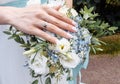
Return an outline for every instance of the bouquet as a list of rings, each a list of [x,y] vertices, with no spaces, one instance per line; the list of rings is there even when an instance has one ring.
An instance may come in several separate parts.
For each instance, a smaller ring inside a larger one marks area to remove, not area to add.
[[[21,32],[12,27],[10,27],[9,32],[4,32],[11,35],[10,38],[13,38],[16,42],[20,43],[22,47],[24,47],[25,52],[23,54],[28,58],[28,62],[27,66],[29,67],[32,77],[36,79],[31,83],[34,84],[38,84],[39,80],[39,78],[44,77],[42,76],[46,77],[45,81],[41,81],[41,83],[46,84],[51,84],[51,79],[54,78],[56,79],[56,82],[60,80],[61,80],[62,76],[65,75],[66,75],[66,80],[72,80],[73,73],[73,69],[80,65],[84,64],[85,60],[87,59],[86,56],[87,54],[88,56],[90,41],[91,43],[91,37],[92,37],[87,28],[81,27],[81,25],[80,24],[83,19],[73,8],[66,8],[68,7],[64,5],[59,11],[68,17],[72,19],[77,23],[76,26],[77,32],[73,33],[68,31],[65,32],[69,32],[74,37],[71,39],[66,39],[55,34],[50,32],[46,31],[47,32],[59,39],[59,41],[55,44],[53,44],[39,37],[33,35],[29,35]]]

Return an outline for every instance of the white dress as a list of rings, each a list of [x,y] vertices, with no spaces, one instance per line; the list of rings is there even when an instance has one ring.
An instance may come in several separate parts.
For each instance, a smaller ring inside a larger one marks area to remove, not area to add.
[[[25,61],[26,61],[25,57],[22,55],[23,51],[23,50],[20,46],[19,48],[19,44],[18,44],[13,40],[8,40],[8,36],[3,33],[4,30],[9,28],[9,26],[7,25],[0,25],[0,84],[31,84],[31,79],[32,79],[30,75],[29,74],[29,69],[23,65],[27,64],[26,63]],[[13,1],[15,0],[0,0],[0,4],[9,3],[7,2]],[[62,81],[58,84],[68,84]]]
[[[29,83],[31,78],[30,79],[29,71],[25,66],[24,67],[25,63],[26,60],[22,54],[23,51],[16,42],[12,40],[8,40],[7,38],[9,37],[2,32],[7,28],[9,27],[7,26],[0,26],[0,45],[1,43],[0,50],[0,84],[31,84]]]
[[[25,58],[22,54],[23,53],[23,49],[19,47],[19,43],[18,45],[14,40],[8,40],[8,36],[3,33],[3,31],[9,27],[10,26],[4,25],[0,25],[0,84],[32,84],[30,83],[31,79],[31,76],[29,74],[29,69],[28,71],[27,67],[23,66],[27,63],[25,63],[26,59]],[[0,4],[4,4],[8,3],[12,1],[15,1],[13,0],[0,0]]]

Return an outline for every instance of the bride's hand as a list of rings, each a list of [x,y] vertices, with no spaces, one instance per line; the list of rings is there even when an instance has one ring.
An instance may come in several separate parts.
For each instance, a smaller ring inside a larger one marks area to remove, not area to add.
[[[20,8],[8,7],[9,10],[7,15],[8,23],[8,24],[12,25],[19,30],[24,32],[25,33],[29,34],[36,35],[45,39],[53,43],[56,43],[57,39],[57,38],[54,37],[45,32],[44,30],[52,32],[57,34],[61,36],[70,39],[68,38],[72,38],[72,36],[68,33],[63,30],[65,30],[72,31],[70,32],[75,32],[76,30],[74,26],[75,26],[75,25],[74,21],[73,21],[65,16],[63,16],[60,12],[59,14],[58,10],[60,7],[61,6],[54,7],[50,7],[47,5],[31,5],[33,6],[29,6],[25,8]]]

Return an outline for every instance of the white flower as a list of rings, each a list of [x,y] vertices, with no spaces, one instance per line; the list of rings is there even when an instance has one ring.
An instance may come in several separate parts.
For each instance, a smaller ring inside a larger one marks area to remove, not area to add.
[[[69,52],[71,53],[66,54],[70,57],[72,58],[70,59],[64,59],[60,58],[60,62],[63,66],[65,68],[74,68],[80,63],[80,59],[77,54],[73,53]]]
[[[84,51],[80,51],[82,52],[80,54],[83,59],[84,56]]]
[[[66,16],[67,16],[67,15],[70,9],[70,13],[71,13],[73,17],[76,17],[78,14],[76,10],[72,8],[71,9],[69,8],[65,5],[59,9],[59,12]]]
[[[60,8],[59,11],[61,13],[66,16],[67,16],[67,15],[69,8],[66,6],[64,6]]]
[[[83,32],[82,33],[84,37],[85,38],[90,36],[90,34],[88,30],[89,29],[83,28],[82,29]]]
[[[65,53],[69,51],[70,49],[70,43],[67,39],[63,38],[57,42],[55,50],[61,53]]]
[[[56,47],[54,44],[49,44],[48,46],[48,50],[49,49],[54,51]]]
[[[71,11],[72,14],[75,18],[78,14],[76,10],[72,8]]]
[[[25,55],[29,57],[31,56],[31,54],[35,53],[36,50],[33,48],[29,50],[24,52],[23,55]]]
[[[40,0],[30,0],[27,2],[27,6],[35,4],[40,4],[41,3]]]
[[[29,63],[29,66],[31,69],[34,70],[34,71],[36,74],[47,74],[49,71],[48,67],[47,67],[47,58],[45,56],[41,56],[41,54],[39,53],[36,54],[36,57],[35,54],[33,54],[30,59],[30,63]],[[33,61],[33,58],[34,58],[34,61]],[[34,58],[35,57],[35,58]]]

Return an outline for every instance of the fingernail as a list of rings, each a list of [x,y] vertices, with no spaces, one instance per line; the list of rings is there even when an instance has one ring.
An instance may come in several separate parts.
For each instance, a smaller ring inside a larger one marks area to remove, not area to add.
[[[76,27],[72,27],[72,29],[76,32],[77,32],[77,28]]]
[[[73,38],[73,36],[71,34],[67,33],[68,38]]]
[[[77,23],[74,21],[72,23],[75,27]]]
[[[55,41],[55,43],[56,45],[59,41],[57,38]]]

